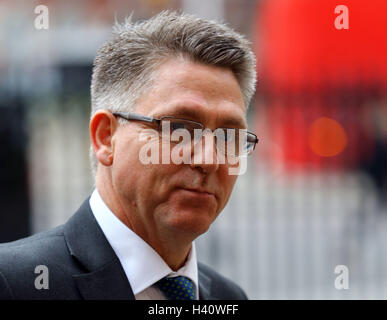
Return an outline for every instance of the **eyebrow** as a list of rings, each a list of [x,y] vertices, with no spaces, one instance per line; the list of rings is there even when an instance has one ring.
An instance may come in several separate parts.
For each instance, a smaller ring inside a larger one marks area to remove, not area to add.
[[[179,106],[175,106],[176,109],[170,111],[166,111],[162,115],[152,116],[158,118],[164,116],[170,116],[186,118],[193,120],[204,122],[205,118],[204,114],[195,107],[190,107],[186,105]],[[238,117],[226,117],[221,119],[222,127],[238,127],[245,128],[246,126],[245,121]]]

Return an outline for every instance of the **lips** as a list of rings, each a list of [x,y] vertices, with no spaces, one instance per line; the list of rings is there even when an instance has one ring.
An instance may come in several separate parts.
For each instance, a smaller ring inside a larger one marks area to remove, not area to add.
[[[198,196],[211,196],[216,197],[215,194],[204,189],[196,188],[181,188],[179,189],[184,190],[197,195]]]

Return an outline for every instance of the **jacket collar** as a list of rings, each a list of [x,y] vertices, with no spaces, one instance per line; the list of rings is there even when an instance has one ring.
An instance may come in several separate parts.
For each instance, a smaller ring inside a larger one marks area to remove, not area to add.
[[[200,264],[198,264],[198,268],[199,270],[198,274],[199,286],[199,300],[216,300],[217,298],[212,295],[211,292],[211,282],[212,282],[211,278],[206,275],[203,271],[200,266]]]
[[[103,300],[108,300],[112,299],[119,300],[131,300],[135,299],[134,295],[123,269],[118,259],[95,219],[90,207],[88,198],[64,226],[64,232],[65,238],[70,254],[80,263],[84,270],[82,274],[74,274],[73,277],[78,288],[81,294],[84,299]]]

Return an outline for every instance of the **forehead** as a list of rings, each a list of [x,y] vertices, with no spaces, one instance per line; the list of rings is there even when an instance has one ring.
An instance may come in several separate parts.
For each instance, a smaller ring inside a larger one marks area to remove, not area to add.
[[[151,116],[156,117],[165,115],[186,116],[207,122],[228,122],[235,125],[246,126],[245,112],[246,113],[242,92],[239,85],[232,71],[228,69],[190,62],[181,59],[173,60],[165,63],[158,69],[154,78],[154,84],[148,92],[138,100],[136,111]]]

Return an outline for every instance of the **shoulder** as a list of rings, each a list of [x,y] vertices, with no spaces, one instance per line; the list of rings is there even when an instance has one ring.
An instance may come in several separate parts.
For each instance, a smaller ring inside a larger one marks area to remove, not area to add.
[[[56,228],[45,232],[38,233],[32,236],[21,239],[11,242],[0,244],[0,267],[5,268],[20,261],[23,262],[34,261],[43,257],[47,258],[47,254],[54,253],[54,249],[56,249],[64,244],[63,225]]]
[[[54,229],[12,242],[0,244],[0,299],[22,299],[36,294],[35,280],[39,275],[42,270],[42,265],[50,276],[50,282],[57,280],[58,275],[66,276],[72,270],[71,263],[63,233],[63,225]]]
[[[238,285],[233,281],[223,276],[216,271],[210,267],[204,264],[199,262],[198,264],[199,274],[199,278],[206,277],[210,279],[210,286],[209,290],[211,295],[217,299],[228,300],[247,300],[248,298],[246,294],[239,285]]]

